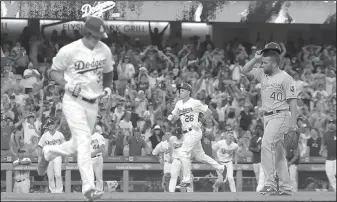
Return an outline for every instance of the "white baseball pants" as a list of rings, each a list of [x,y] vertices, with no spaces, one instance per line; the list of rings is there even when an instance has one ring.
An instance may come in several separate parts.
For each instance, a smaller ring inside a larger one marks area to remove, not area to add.
[[[177,180],[179,176],[182,176],[181,169],[182,169],[182,165],[179,159],[173,159],[171,167],[171,176],[169,184],[169,192],[175,192],[175,189],[177,184]]]
[[[256,192],[260,192],[263,188],[265,183],[265,177],[263,169],[261,165],[261,163],[254,163],[253,166],[254,171],[256,178],[256,179],[258,183],[256,190]]]
[[[47,173],[49,185],[49,189],[51,193],[62,193],[63,191],[63,185],[61,173],[62,162],[62,158],[63,157],[59,156],[57,157],[51,161],[50,161],[48,166]]]
[[[93,167],[94,174],[96,179],[96,189],[100,191],[103,191],[103,157],[101,156],[96,157],[92,158],[92,162],[94,166]]]
[[[222,165],[226,166],[227,170],[226,178],[225,180],[228,180],[229,184],[229,185],[231,192],[236,192],[236,187],[234,177],[234,171],[233,162],[231,161],[227,162],[221,162]],[[219,182],[224,181],[223,179],[217,179],[217,181],[214,185],[214,187],[216,190],[220,187],[221,183]],[[218,172],[218,175],[220,175],[222,174]],[[224,175],[223,177],[225,177]]]
[[[331,186],[336,193],[336,160],[326,160],[325,165],[326,174],[330,183]]]
[[[202,147],[201,142],[202,134],[201,130],[197,131],[193,130],[183,135],[185,136],[184,137],[183,144],[180,151],[180,153],[179,158],[182,164],[183,172],[183,177],[182,182],[189,183],[191,183],[191,156],[193,155],[196,159],[196,160],[210,165],[215,169],[221,173],[223,172],[224,166],[220,164],[213,159],[207,155],[205,153]]]
[[[289,166],[289,172],[291,184],[293,188],[293,191],[296,192],[297,192],[298,188],[297,177],[297,165],[293,164]]]
[[[98,106],[97,102],[93,104],[83,101],[72,96],[66,93],[64,96],[62,105],[64,114],[70,129],[72,136],[70,140],[60,145],[56,145],[46,146],[43,149],[46,160],[50,161],[59,156],[69,156],[77,152],[77,160],[80,173],[82,180],[82,193],[85,193],[91,189],[95,189],[94,176],[93,166],[91,156],[91,137],[96,121],[98,110]]]

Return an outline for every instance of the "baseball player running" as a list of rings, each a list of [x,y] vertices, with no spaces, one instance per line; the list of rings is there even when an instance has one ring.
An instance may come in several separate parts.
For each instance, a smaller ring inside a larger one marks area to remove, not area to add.
[[[49,184],[49,189],[51,193],[62,193],[63,191],[63,186],[61,173],[62,167],[61,169],[62,163],[62,158],[63,157],[59,156],[50,161],[50,162],[48,166],[47,173]],[[47,145],[58,145],[62,144],[65,140],[64,136],[61,132],[57,131],[56,130],[55,123],[52,119],[47,122],[48,131],[44,133],[40,139],[38,144],[39,152],[41,153],[42,148],[46,146]]]
[[[297,131],[296,119],[297,117],[297,96],[293,78],[285,72],[279,69],[281,48],[278,44],[272,42],[267,44],[262,51],[257,51],[254,58],[245,65],[242,72],[250,79],[255,79],[261,83],[261,91],[262,107],[264,111],[264,133],[261,148],[261,164],[265,174],[266,180],[264,188],[259,192],[262,194],[268,194],[289,195],[293,195],[293,188],[290,184],[290,177],[288,171],[285,149],[283,144],[284,136],[288,131]],[[277,191],[277,186],[276,177],[279,177],[280,183],[280,189]],[[252,68],[261,61],[261,68]]]
[[[152,152],[152,153],[154,156],[163,155],[161,159],[161,156],[159,156],[159,158],[161,162],[162,165],[163,163],[163,169],[164,173],[163,177],[164,191],[166,192],[170,191],[168,189],[169,180],[170,178],[171,164],[172,162],[170,158],[169,149],[169,145],[168,141],[171,136],[172,135],[168,132],[166,132],[166,133],[163,137],[163,139],[155,148]]]
[[[218,163],[212,158],[205,154],[201,144],[202,132],[201,127],[199,121],[199,113],[203,113],[206,120],[211,116],[212,112],[208,109],[207,105],[202,104],[201,101],[191,98],[190,95],[192,92],[192,88],[189,84],[185,83],[178,88],[181,100],[176,103],[175,107],[172,112],[168,117],[168,121],[174,122],[180,119],[182,126],[184,138],[182,146],[179,153],[179,158],[182,164],[183,172],[183,178],[181,182],[180,187],[187,187],[191,186],[191,160],[192,154],[198,161],[206,163],[210,165],[222,174],[226,171],[225,166]]]
[[[213,145],[213,149],[216,153],[218,160],[222,164],[226,166],[227,170],[227,174],[226,179],[228,180],[231,192],[236,192],[236,188],[234,179],[233,174],[233,161],[235,153],[238,149],[239,148],[237,144],[233,142],[234,138],[234,134],[232,133],[228,133],[225,140],[221,140],[217,142]],[[217,192],[221,183],[219,179],[217,179],[214,185],[214,191]]]
[[[104,193],[95,189],[94,176],[91,155],[91,137],[96,120],[98,109],[98,98],[104,95],[110,96],[111,92],[110,88],[113,76],[113,62],[110,49],[104,43],[99,40],[106,37],[104,21],[100,18],[96,17],[88,17],[82,30],[84,37],[61,48],[57,54],[53,59],[53,63],[49,73],[51,78],[59,85],[65,89],[62,105],[62,109],[70,129],[72,136],[70,140],[60,145],[53,145],[44,147],[39,157],[38,171],[39,175],[44,175],[48,166],[49,161],[60,155],[64,156],[68,156],[77,152],[77,160],[80,173],[82,180],[82,192],[87,200],[92,200],[100,198]]]
[[[183,143],[183,136],[181,127],[179,127],[174,130],[173,134],[174,135],[170,137],[169,142],[170,157],[172,160],[171,173],[171,177],[169,183],[169,192],[175,192],[178,178],[180,176],[181,178],[182,174],[182,165],[179,159],[179,157],[180,149]],[[186,189],[187,192],[192,192],[193,190],[193,186],[191,186]],[[193,185],[193,183],[190,184]]]
[[[92,145],[91,153],[92,161],[94,166],[93,167],[94,174],[96,179],[96,190],[103,191],[103,158],[102,153],[104,152],[105,148],[105,140],[103,136],[102,135],[102,128],[98,125],[96,125],[95,130],[95,131],[91,137],[91,147]]]

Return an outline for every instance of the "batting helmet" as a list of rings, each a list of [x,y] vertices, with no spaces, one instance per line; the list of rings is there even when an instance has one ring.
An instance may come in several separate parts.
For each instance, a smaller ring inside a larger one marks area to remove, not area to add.
[[[264,48],[261,52],[262,53],[270,51],[274,51],[278,53],[279,54],[281,54],[281,48],[278,44],[274,42],[269,42],[271,43],[266,44]]]
[[[91,33],[93,36],[103,38],[108,38],[107,34],[106,33],[106,27],[103,19],[99,17],[93,16],[91,16],[87,18],[85,24],[83,28],[83,33]]]
[[[185,83],[177,87],[179,89],[177,90],[184,89],[189,91],[192,92],[192,89],[191,85],[187,84],[189,83]]]

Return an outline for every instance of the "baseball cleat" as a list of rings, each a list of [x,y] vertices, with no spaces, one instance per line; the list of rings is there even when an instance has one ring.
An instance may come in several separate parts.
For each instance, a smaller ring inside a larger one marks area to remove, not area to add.
[[[39,156],[38,161],[37,171],[39,176],[44,176],[46,173],[49,163],[50,162],[46,160],[44,155],[44,151],[43,150],[45,149],[42,149],[42,150]]]
[[[269,185],[265,185],[261,191],[259,193],[263,195],[275,195],[277,192],[277,190],[271,186]]]
[[[99,191],[94,189],[92,189],[88,191],[84,194],[85,199],[88,201],[93,201],[101,198],[104,194],[104,192],[103,191]]]
[[[180,184],[175,187],[180,190],[182,192],[187,192],[187,188],[190,187],[191,187],[191,183],[181,182]]]

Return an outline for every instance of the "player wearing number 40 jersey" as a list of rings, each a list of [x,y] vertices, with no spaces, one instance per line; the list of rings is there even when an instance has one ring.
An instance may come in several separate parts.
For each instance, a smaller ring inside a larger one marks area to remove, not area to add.
[[[205,119],[209,118],[212,113],[209,108],[198,100],[189,97],[192,91],[192,87],[189,84],[185,83],[178,88],[181,100],[177,102],[173,111],[168,117],[168,121],[174,122],[180,119],[182,126],[183,133],[184,139],[179,154],[179,158],[182,164],[183,173],[183,177],[180,187],[187,187],[191,186],[191,156],[193,155],[198,161],[206,163],[210,165],[218,171],[218,173],[223,174],[225,171],[225,166],[218,163],[213,159],[207,155],[205,153],[202,147],[201,142],[202,135],[201,124],[199,121],[199,113],[203,113]]]
[[[293,195],[293,188],[290,184],[290,177],[288,171],[285,149],[283,143],[284,134],[291,130],[297,131],[296,123],[297,115],[297,95],[294,82],[291,76],[279,69],[281,47],[274,42],[267,44],[263,50],[256,53],[254,58],[245,65],[242,72],[250,79],[255,79],[261,83],[261,91],[262,107],[264,110],[264,133],[261,148],[261,164],[265,174],[266,179],[264,188],[259,192],[263,194]],[[279,177],[280,184],[279,191],[277,185],[276,176]],[[253,68],[257,63],[261,63],[261,68]]]

